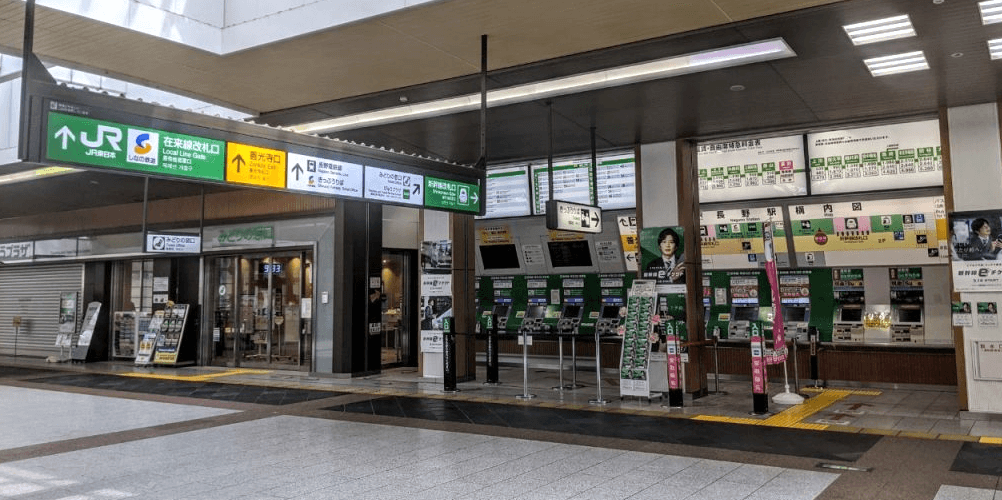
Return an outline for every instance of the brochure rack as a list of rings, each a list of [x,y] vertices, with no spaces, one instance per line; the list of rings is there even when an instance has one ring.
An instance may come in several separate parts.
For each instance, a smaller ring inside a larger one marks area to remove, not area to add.
[[[653,317],[655,313],[657,294],[655,280],[635,280],[628,295],[626,319],[623,328],[623,345],[620,366],[620,396],[632,396],[651,397],[649,372],[650,360],[650,336],[653,330]]]

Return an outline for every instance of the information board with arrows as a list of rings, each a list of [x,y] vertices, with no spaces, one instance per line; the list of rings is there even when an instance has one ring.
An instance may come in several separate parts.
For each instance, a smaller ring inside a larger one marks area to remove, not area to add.
[[[480,199],[478,186],[461,182],[430,177],[425,177],[425,197],[424,202],[426,207],[470,212],[474,213],[478,212]]]
[[[362,165],[318,157],[289,153],[288,157],[287,188],[306,192],[363,198],[363,190],[364,174]]]
[[[231,142],[227,142],[226,181],[231,182],[265,187],[286,188],[286,152]]]
[[[424,204],[423,176],[367,166],[365,170],[365,198],[375,200],[414,205],[420,206]]]

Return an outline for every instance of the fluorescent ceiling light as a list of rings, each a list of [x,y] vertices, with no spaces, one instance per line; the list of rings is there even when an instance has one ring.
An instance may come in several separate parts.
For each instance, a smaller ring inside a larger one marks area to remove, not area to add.
[[[796,56],[782,38],[767,40],[678,56],[647,62],[489,91],[487,97],[487,107],[493,107],[630,84]],[[432,117],[480,109],[480,93],[434,101],[408,105],[307,123],[291,127],[295,132],[324,134],[337,131]]]
[[[908,14],[849,25],[843,27],[847,34],[850,38],[854,45],[861,45],[894,39],[908,37],[916,35]]]
[[[987,42],[990,54],[990,58],[993,60],[1002,59],[1002,39],[994,39]]]
[[[871,73],[871,75],[875,77],[920,70],[929,69],[927,61],[922,51],[905,53],[889,56],[867,59],[864,62]]]
[[[1002,0],[990,0],[986,1],[983,1],[978,4],[983,25],[992,24],[1002,22]]]
[[[0,176],[0,185],[22,182],[26,182],[42,178],[68,174],[81,171],[76,169],[65,167],[45,167],[42,168],[14,173]]]

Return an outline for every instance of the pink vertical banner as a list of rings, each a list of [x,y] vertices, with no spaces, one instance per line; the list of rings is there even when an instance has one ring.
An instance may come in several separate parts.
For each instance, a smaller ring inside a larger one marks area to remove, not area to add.
[[[680,356],[678,346],[678,338],[672,334],[666,335],[667,351],[668,375],[669,389],[681,389],[680,372]]]
[[[785,339],[782,310],[781,293],[778,281],[778,272],[775,259],[772,222],[764,222],[764,232],[763,230],[766,275],[772,291],[773,317],[773,347],[776,354],[768,357],[767,364],[779,364],[785,362],[786,358]]]
[[[752,322],[751,348],[752,362],[752,370],[753,394],[766,394],[766,374],[764,350],[764,339],[761,335],[761,331],[758,322]]]

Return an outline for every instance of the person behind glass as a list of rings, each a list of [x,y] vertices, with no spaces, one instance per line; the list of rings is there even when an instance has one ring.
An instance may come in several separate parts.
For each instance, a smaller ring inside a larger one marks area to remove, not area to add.
[[[647,265],[644,271],[644,276],[647,277],[661,279],[673,283],[679,283],[684,282],[684,258],[681,252],[680,241],[679,235],[671,228],[666,228],[659,233],[657,242],[661,255]]]
[[[962,254],[963,260],[997,260],[999,251],[1002,247],[1002,242],[992,238],[992,229],[989,221],[983,218],[977,218],[971,224],[972,233],[967,242],[967,245]]]

